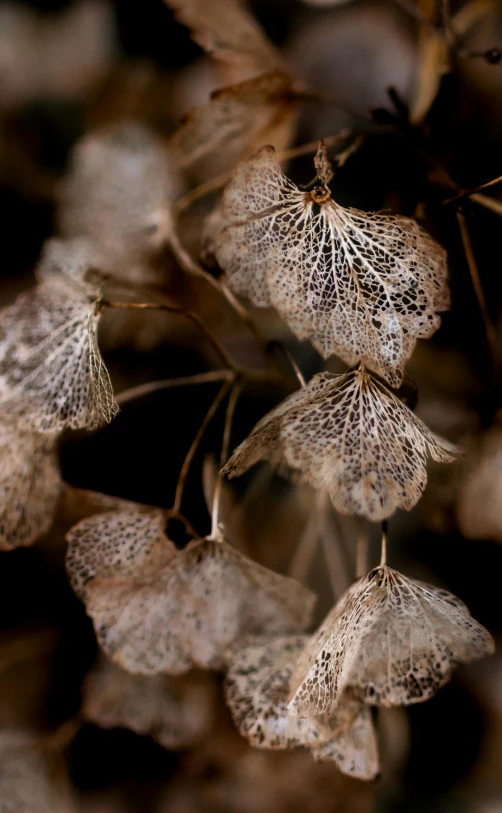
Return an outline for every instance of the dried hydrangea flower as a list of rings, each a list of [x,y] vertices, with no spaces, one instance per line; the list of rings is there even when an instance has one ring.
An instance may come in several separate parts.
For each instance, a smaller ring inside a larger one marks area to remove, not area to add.
[[[290,710],[299,715],[329,715],[333,713],[345,689],[350,686],[360,698],[371,704],[387,706],[411,704],[427,700],[448,681],[455,667],[493,653],[494,643],[488,631],[472,618],[464,604],[449,592],[408,578],[386,566],[380,566],[350,587],[328,616],[299,659],[292,678]]]
[[[479,448],[467,465],[464,477],[459,490],[457,506],[457,519],[462,534],[468,539],[488,539],[502,543],[502,424],[498,420],[483,437]]]
[[[309,748],[317,760],[333,760],[343,772],[361,779],[373,779],[378,773],[378,752],[370,709],[361,702],[346,696],[337,708],[332,718],[298,717],[288,711],[289,685],[295,663],[308,642],[308,636],[280,636],[274,638],[260,636],[243,639],[232,646],[227,654],[228,669],[224,684],[226,701],[238,730],[254,747],[282,749],[304,746]]]
[[[110,421],[118,411],[113,395],[110,379],[97,345],[97,331],[101,310],[99,285],[88,282],[86,252],[80,245],[73,256],[74,243],[67,247],[59,241],[53,241],[44,255],[38,272],[41,282],[37,287],[20,295],[14,303],[0,312],[0,404],[2,408],[22,417],[24,423],[32,429],[41,432],[58,432],[65,428],[96,428]]]
[[[310,622],[315,596],[298,583],[265,568],[247,558],[221,538],[195,540],[178,553],[164,535],[161,512],[136,515],[131,511],[114,515],[109,513],[83,521],[68,533],[69,547],[67,565],[73,587],[85,602],[87,611],[93,620],[98,640],[106,655],[123,668],[133,673],[154,674],[161,672],[180,674],[195,666],[218,669],[223,663],[223,653],[234,640],[246,633],[287,633],[304,629]]]
[[[238,162],[264,144],[271,143],[279,150],[284,148],[289,142],[297,104],[297,95],[294,91],[291,77],[281,71],[273,71],[241,83],[213,92],[208,103],[199,106],[188,112],[180,128],[171,140],[170,145],[181,167],[202,169],[206,173],[209,168],[211,176],[223,174],[235,168]]]
[[[0,550],[11,550],[21,546],[29,546],[48,530],[52,523],[53,517],[62,487],[56,451],[56,436],[38,433],[24,427],[15,419],[0,415]]]
[[[327,185],[319,184],[310,192],[301,191],[282,173],[273,148],[265,146],[252,157],[241,163],[224,192],[221,205],[224,227],[215,240],[215,255],[235,292],[248,297],[257,306],[275,306],[298,338],[309,339],[324,357],[334,353],[350,365],[361,361],[384,377],[393,386],[400,386],[405,364],[412,354],[417,338],[429,338],[439,326],[437,312],[448,308],[445,252],[414,220],[397,215],[370,214],[341,206],[332,199]]]
[[[135,123],[128,122],[107,127],[84,137],[74,148],[69,172],[61,184],[59,198],[59,224],[62,234],[67,237],[85,236],[99,244],[107,260],[107,268],[120,274],[129,267],[143,262],[166,242],[172,227],[170,202],[180,189],[180,182],[165,147],[147,128]]]
[[[195,673],[178,678],[162,675],[147,676],[133,675],[120,669],[109,661],[103,658],[86,677],[83,687],[82,714],[85,720],[104,728],[129,728],[138,734],[152,736],[159,744],[168,749],[188,748],[199,741],[212,727],[215,697],[213,684],[207,674]]]
[[[163,0],[173,10],[178,21],[189,28],[192,39],[206,51],[219,60],[230,65],[236,72],[240,79],[246,79],[268,71],[274,70],[281,66],[281,60],[275,47],[269,42],[260,26],[245,8],[242,0]]]
[[[292,394],[260,421],[247,439],[236,449],[222,472],[232,476],[239,475],[260,460],[267,459],[275,466],[292,472],[315,488],[328,491],[335,508],[343,514],[355,514],[377,522],[388,517],[398,508],[411,509],[421,496],[427,482],[426,463],[429,454],[435,461],[451,462],[459,452],[453,445],[433,434],[420,419],[380,382],[361,367],[338,376],[322,373],[315,375],[306,388]]]

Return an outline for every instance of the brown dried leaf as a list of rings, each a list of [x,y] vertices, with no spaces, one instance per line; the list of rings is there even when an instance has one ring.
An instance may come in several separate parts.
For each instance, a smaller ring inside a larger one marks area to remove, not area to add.
[[[483,437],[479,448],[467,468],[458,494],[457,511],[457,519],[462,534],[469,539],[488,539],[502,543],[502,425],[497,421]]]
[[[233,169],[239,161],[265,144],[271,143],[279,150],[284,149],[289,142],[296,109],[297,100],[291,77],[281,71],[274,71],[212,93],[210,101],[190,111],[170,143],[171,148],[181,167],[203,169],[206,174],[209,165],[211,176],[223,174]]]
[[[376,705],[406,705],[427,700],[446,683],[455,667],[493,653],[494,643],[488,631],[472,618],[464,604],[449,592],[408,578],[386,566],[374,569],[365,577],[351,586],[328,616],[298,661],[292,678],[290,710],[299,715],[329,715],[333,713],[345,689],[350,686],[365,702]]]
[[[267,459],[286,473],[291,472],[317,489],[328,491],[335,508],[343,514],[355,514],[373,521],[380,521],[390,516],[398,508],[411,509],[419,499],[427,482],[426,461],[429,456],[440,462],[451,462],[459,450],[447,441],[435,435],[390,391],[364,370],[356,369],[339,376],[322,373],[314,376],[307,387],[292,394],[260,421],[250,435],[235,451],[222,472],[231,476],[239,475],[260,460]]]
[[[326,186],[315,186],[312,193],[300,191],[282,172],[271,147],[263,147],[255,156],[241,163],[224,192],[221,205],[224,227],[215,240],[215,254],[234,291],[248,297],[257,306],[275,306],[298,338],[309,339],[324,358],[334,353],[350,364],[361,361],[387,379],[392,386],[400,386],[405,364],[412,354],[417,338],[429,338],[441,323],[435,312],[448,308],[445,252],[414,220],[397,215],[370,214],[335,204]]]
[[[191,747],[207,734],[212,725],[215,696],[213,684],[208,675],[194,673],[178,678],[161,675],[149,676],[133,675],[120,669],[109,661],[102,659],[86,677],[83,688],[82,714],[85,719],[103,728],[128,728],[141,735],[149,735],[165,748],[174,749]]]
[[[361,779],[373,779],[378,772],[378,753],[370,709],[360,702],[346,695],[331,719],[310,717],[301,719],[288,711],[289,684],[296,660],[308,642],[308,636],[293,636],[272,638],[263,636],[245,639],[235,644],[227,653],[228,669],[225,681],[225,696],[235,723],[241,734],[256,748],[282,749],[303,746],[310,748],[316,760],[333,760],[343,772]]]
[[[56,436],[37,433],[20,425],[16,419],[7,419],[4,415],[0,415],[0,550],[10,550],[22,546],[29,546],[50,527],[62,486],[56,452]]]
[[[231,65],[238,73],[239,79],[243,80],[264,72],[274,70],[281,67],[281,59],[275,48],[269,41],[255,19],[249,14],[241,0],[164,0],[167,6],[173,10],[178,21],[189,28],[192,39],[215,58]]]
[[[298,583],[259,565],[244,556],[222,539],[194,540],[183,550],[173,555],[174,546],[163,536],[159,515],[139,515],[123,513],[114,517],[110,514],[81,522],[69,534],[68,569],[74,590],[82,597],[93,620],[98,640],[104,651],[115,663],[133,673],[154,674],[161,672],[180,674],[195,666],[218,669],[222,664],[224,651],[236,639],[246,633],[288,633],[303,629],[309,624],[315,597]],[[147,542],[142,546],[143,535]]]

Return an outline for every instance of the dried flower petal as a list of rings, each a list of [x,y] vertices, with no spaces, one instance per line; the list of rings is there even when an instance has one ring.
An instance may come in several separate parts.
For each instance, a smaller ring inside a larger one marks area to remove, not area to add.
[[[22,427],[17,421],[0,416],[0,550],[9,550],[22,546],[29,546],[39,537],[47,531],[51,524],[62,486],[55,447],[56,436],[37,433]]]
[[[85,253],[76,255],[74,264],[70,263],[65,246],[64,251],[50,250],[44,255],[39,273],[43,281],[37,287],[19,296],[14,303],[0,312],[0,405],[14,414],[21,415],[24,421],[31,429],[42,432],[57,432],[66,427],[93,429],[111,420],[118,411],[113,395],[110,379],[97,344],[97,329],[100,316],[99,290],[87,283],[83,270]],[[58,249],[62,246],[53,240],[50,249]]]
[[[61,185],[59,199],[59,223],[61,232],[68,237],[85,236],[97,242],[107,259],[107,267],[119,273],[126,267],[142,262],[164,244],[171,231],[170,201],[179,188],[179,182],[162,143],[142,125],[131,123],[123,123],[100,130],[85,137],[74,148],[69,173]]]
[[[339,376],[322,373],[314,376],[306,388],[294,393],[260,421],[250,435],[235,451],[222,472],[233,476],[238,475],[260,460],[269,459],[272,464],[292,471],[315,488],[329,491],[335,509],[344,514],[356,514],[377,522],[388,517],[398,508],[411,509],[421,496],[427,482],[426,463],[429,454],[435,461],[451,462],[459,451],[445,440],[436,436],[390,391],[364,370],[356,369]]]
[[[206,172],[209,166],[211,176],[223,174],[233,169],[239,161],[265,144],[271,143],[278,149],[284,148],[289,141],[296,107],[296,97],[293,90],[291,77],[279,71],[275,71],[217,91],[212,94],[209,102],[189,111],[182,125],[171,141],[171,147],[181,167],[196,167]]]
[[[227,654],[228,668],[225,684],[225,697],[240,733],[255,747],[281,749],[303,746],[310,748],[316,760],[333,760],[343,772],[364,779],[373,779],[378,772],[378,753],[370,708],[346,694],[331,719],[310,717],[299,718],[290,713],[287,705],[290,681],[296,660],[308,642],[308,636],[284,636],[273,638],[261,636],[246,638],[232,646]]]
[[[204,50],[223,62],[229,63],[239,71],[240,78],[244,79],[280,67],[281,61],[278,53],[274,47],[267,39],[260,26],[246,10],[241,0],[163,0],[173,10],[178,21],[190,29],[192,39],[200,45]]]
[[[147,676],[133,675],[120,669],[109,661],[102,659],[86,678],[84,683],[82,713],[85,719],[103,728],[121,727],[130,729],[141,735],[150,735],[165,748],[173,749],[190,747],[202,738],[212,726],[214,702],[214,687],[208,675],[198,674],[189,674],[180,679],[163,675]]]
[[[386,706],[411,704],[427,700],[446,683],[455,667],[493,653],[493,640],[487,630],[471,617],[465,605],[448,592],[405,577],[386,566],[376,568],[349,589],[330,613],[298,661],[291,683],[291,711],[299,715],[329,715],[333,713],[345,689],[350,686],[367,703]]]
[[[436,312],[448,307],[445,252],[414,220],[400,216],[370,214],[336,205],[326,186],[315,186],[312,192],[302,192],[283,174],[271,147],[264,147],[254,156],[241,164],[222,195],[222,218],[226,225],[215,240],[215,254],[234,291],[248,297],[257,306],[275,306],[298,338],[309,339],[325,358],[334,352],[350,365],[361,361],[384,377],[394,386],[400,386],[406,361],[411,355],[417,338],[429,338],[440,325]]]
[[[195,540],[176,554],[161,532],[159,516],[118,514],[116,524],[110,514],[81,522],[69,534],[68,568],[73,586],[85,601],[88,614],[93,618],[98,640],[104,651],[115,663],[133,673],[152,674],[163,672],[181,674],[194,666],[218,668],[223,664],[223,652],[236,639],[246,633],[286,633],[304,629],[309,623],[315,597],[298,583],[267,569],[248,559],[222,539]],[[146,534],[146,548],[141,547],[141,532]],[[139,531],[143,522],[145,530]]]

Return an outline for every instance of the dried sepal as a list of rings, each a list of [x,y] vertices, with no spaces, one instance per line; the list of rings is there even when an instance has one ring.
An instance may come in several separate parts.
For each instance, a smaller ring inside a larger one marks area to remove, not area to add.
[[[152,515],[144,549],[141,545],[140,525],[149,521],[148,515],[131,515],[120,515],[123,527],[106,528],[114,520],[111,514],[96,518],[88,534],[89,519],[80,523],[69,534],[68,568],[73,586],[85,602],[87,611],[93,620],[98,640],[106,655],[123,668],[133,673],[152,674],[163,672],[179,675],[192,667],[219,668],[223,663],[223,653],[234,640],[247,633],[287,633],[302,630],[309,624],[315,597],[298,583],[256,564],[220,538],[195,540],[176,554],[160,528],[160,520]]]
[[[299,659],[292,678],[290,710],[299,715],[332,715],[346,688],[351,687],[358,697],[373,705],[406,705],[427,700],[448,681],[455,666],[489,655],[495,650],[493,640],[487,630],[472,618],[464,604],[449,592],[408,578],[386,566],[380,566],[351,586],[328,616]]]
[[[282,470],[291,472],[315,488],[328,491],[335,508],[343,514],[355,514],[373,521],[380,521],[390,516],[398,508],[411,509],[419,499],[427,482],[426,462],[429,455],[437,462],[451,462],[459,451],[445,440],[433,434],[420,419],[380,382],[360,367],[337,377],[323,372],[313,377],[307,387],[294,393],[261,420],[246,440],[236,449],[223,471],[230,476],[239,475],[260,460],[267,459]]]
[[[277,69],[281,64],[280,56],[259,25],[246,9],[242,0],[164,0],[167,6],[173,10],[178,21],[190,29],[192,39],[206,51],[219,60],[230,65],[236,72],[240,79],[246,79],[268,71]]]
[[[502,498],[502,424],[498,420],[482,438],[480,445],[466,465],[464,476],[459,489],[457,507],[457,519],[462,534],[469,539],[488,539],[502,543],[502,514],[501,510]]]
[[[84,719],[103,728],[127,728],[141,735],[151,736],[162,746],[169,749],[187,748],[199,741],[210,729],[213,721],[214,703],[214,686],[208,675],[194,673],[178,678],[162,675],[147,676],[133,675],[120,669],[103,657],[84,680],[81,712]]]
[[[223,228],[215,241],[215,254],[234,291],[248,297],[257,306],[274,306],[299,338],[309,339],[324,357],[334,353],[350,365],[360,361],[380,374],[393,386],[400,386],[405,364],[412,354],[417,338],[429,338],[439,326],[437,312],[448,308],[446,253],[414,220],[400,216],[367,213],[342,207],[332,199],[328,187],[321,183],[308,192],[301,191],[283,174],[272,147],[264,147],[252,157],[240,164],[224,192],[221,205]]]
[[[212,94],[209,102],[189,111],[181,126],[172,139],[170,145],[181,167],[202,170],[206,175],[209,169],[212,176],[222,174],[233,169],[239,161],[265,144],[271,143],[278,149],[284,148],[289,141],[298,97],[294,91],[291,77],[281,71],[273,71],[241,83],[218,90]]]
[[[0,415],[0,550],[10,550],[23,546],[29,546],[48,530],[52,523],[53,517],[62,487],[56,451],[57,438],[53,435],[36,433],[24,427],[15,419]]]
[[[39,273],[42,281],[37,287],[19,296],[14,303],[0,312],[0,404],[3,409],[19,416],[28,427],[39,432],[58,432],[65,428],[96,428],[110,421],[118,411],[109,376],[97,345],[97,332],[101,311],[99,285],[89,283],[84,272],[89,256],[78,252],[73,265],[66,249],[59,251],[60,245],[54,240],[51,250],[44,255]]]
[[[243,639],[232,646],[227,653],[227,672],[224,685],[225,697],[234,721],[240,732],[255,748],[283,749],[301,746],[309,748],[317,761],[332,760],[345,773],[361,779],[373,779],[378,772],[378,752],[370,708],[347,694],[339,705],[331,718],[299,717],[292,715],[288,708],[289,685],[295,663],[309,641],[308,636],[280,636],[274,638],[260,636]]]
[[[106,258],[108,269],[120,275],[133,266],[142,263],[165,243],[172,231],[171,201],[180,188],[180,182],[165,147],[148,129],[136,123],[127,122],[110,126],[85,136],[73,150],[69,171],[60,186],[58,217],[60,230],[65,237],[87,237],[97,244]]]

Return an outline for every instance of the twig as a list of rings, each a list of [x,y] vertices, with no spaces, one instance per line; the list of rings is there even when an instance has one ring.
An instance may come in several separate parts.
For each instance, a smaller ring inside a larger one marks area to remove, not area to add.
[[[462,191],[454,196],[442,201],[442,205],[447,205],[467,197],[474,195],[484,189],[488,188],[497,184],[502,181],[502,176],[498,176],[498,177],[477,187],[467,190]]]
[[[231,431],[233,418],[242,387],[242,380],[236,379],[233,384],[229,399],[225,416],[225,421],[220,459],[220,470],[225,464],[228,457]],[[217,539],[218,537],[218,530],[222,485],[222,478],[220,472],[216,482],[213,498],[212,514],[211,537]]]
[[[369,537],[367,524],[364,520],[360,519],[356,545],[356,578],[361,578],[368,572],[368,557]]]
[[[227,380],[233,377],[234,373],[230,370],[216,370],[203,373],[155,381],[129,388],[123,391],[116,396],[115,400],[120,405],[160,390],[184,386],[197,385]]]
[[[497,340],[495,328],[488,311],[487,305],[477,265],[474,254],[471,240],[466,221],[465,216],[461,211],[456,212],[465,254],[471,278],[478,303],[481,313],[485,329],[487,341],[494,369],[497,370]]]
[[[300,369],[298,364],[289,350],[285,347],[283,343],[278,340],[273,340],[268,343],[267,349],[272,350],[276,348],[280,350],[280,351],[289,363],[293,370],[297,379],[303,389],[306,387],[306,381]]]
[[[388,525],[388,521],[384,520],[382,523],[381,553],[380,567],[386,566],[387,554],[387,541]]]
[[[218,392],[204,418],[196,434],[188,451],[179,474],[173,505],[173,512],[179,513],[181,506],[183,495],[184,487],[191,463],[201,440],[208,426],[235,379],[234,374],[232,377],[225,382]]]

